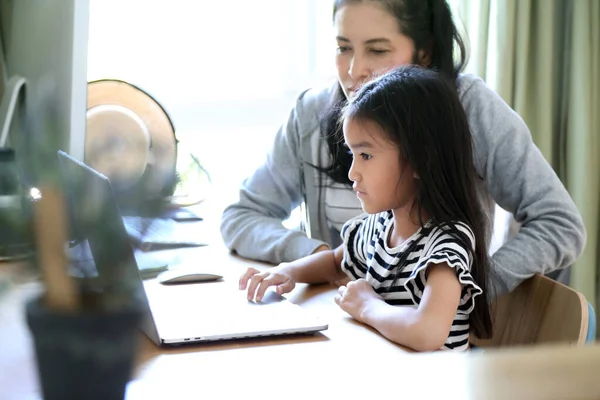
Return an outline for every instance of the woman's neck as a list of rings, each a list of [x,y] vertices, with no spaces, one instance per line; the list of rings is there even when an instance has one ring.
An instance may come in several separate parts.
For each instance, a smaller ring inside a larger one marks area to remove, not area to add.
[[[420,221],[426,221],[429,219],[423,211],[419,217],[418,207],[414,207],[412,205],[392,210],[392,212],[394,219],[394,225],[389,238],[389,247],[395,247],[403,243],[421,228]]]

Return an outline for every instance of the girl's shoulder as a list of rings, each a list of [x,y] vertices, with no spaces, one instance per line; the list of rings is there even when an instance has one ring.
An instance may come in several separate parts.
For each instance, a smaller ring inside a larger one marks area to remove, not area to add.
[[[456,238],[456,233],[459,232],[467,236],[473,248],[475,247],[475,238],[474,233],[470,226],[465,223],[456,221],[452,224],[447,223],[443,223],[435,225],[429,223],[428,240],[431,244],[453,242]]]
[[[372,234],[372,230],[374,229],[378,232],[385,228],[385,226],[393,220],[393,216],[389,210],[374,214],[369,214],[365,212],[347,221],[342,228],[342,237],[356,230],[360,230],[363,235]]]

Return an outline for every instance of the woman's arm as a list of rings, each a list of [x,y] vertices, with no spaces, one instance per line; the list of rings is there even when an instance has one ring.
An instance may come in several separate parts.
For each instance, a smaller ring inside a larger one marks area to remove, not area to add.
[[[560,180],[534,143],[525,122],[497,95],[478,78],[462,91],[461,98],[467,114],[474,139],[475,165],[495,202],[504,209],[512,213],[521,226],[517,235],[501,247],[492,257],[493,269],[498,279],[494,279],[496,295],[514,289],[520,282],[536,273],[545,274],[557,269],[569,266],[577,259],[583,250],[586,240],[586,233],[582,218],[572,199]]]
[[[354,282],[350,282],[346,288],[340,288],[340,295],[336,297],[336,301],[342,309],[358,320],[373,327],[389,340],[408,347],[418,351],[432,351],[440,349],[447,340],[455,316],[458,308],[461,294],[461,285],[456,275],[456,271],[445,263],[440,264],[430,264],[428,268],[428,275],[423,294],[418,308],[403,306],[393,306],[388,304],[378,295],[374,292],[369,284],[362,279]]]
[[[300,137],[307,129],[317,129],[318,121],[313,109],[328,92],[310,94],[304,93],[300,95],[286,123],[282,125],[275,138],[265,161],[241,186],[239,201],[224,209],[221,222],[221,233],[226,246],[244,257],[277,264],[294,260],[312,253],[324,242],[308,238],[303,231],[286,229],[282,223],[303,200],[304,193],[301,173],[302,163],[300,144]]]

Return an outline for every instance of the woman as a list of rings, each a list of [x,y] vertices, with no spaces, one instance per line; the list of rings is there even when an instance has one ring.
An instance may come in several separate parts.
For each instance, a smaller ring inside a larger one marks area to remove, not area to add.
[[[465,64],[464,45],[454,26],[449,6],[442,0],[335,0],[333,16],[338,46],[336,60],[337,82],[329,88],[308,90],[300,94],[287,122],[280,128],[265,162],[242,185],[239,201],[223,212],[221,231],[226,245],[241,256],[273,263],[292,261],[307,255],[339,245],[339,232],[346,221],[362,212],[359,200],[353,192],[348,175],[351,159],[343,145],[338,123],[339,111],[363,84],[382,72],[406,64],[417,64],[440,71],[455,80],[458,93],[467,116],[473,137],[475,167],[481,179],[478,186],[481,201],[488,216],[493,220],[494,202],[511,213],[522,226],[517,234],[492,255],[492,269],[496,294],[512,290],[523,280],[536,273],[545,273],[570,265],[582,253],[586,235],[581,216],[568,193],[533,141],[525,122],[479,78],[460,73]],[[305,212],[304,231],[287,229],[281,224],[302,203]],[[455,62],[453,52],[455,43],[460,50],[460,58]]]

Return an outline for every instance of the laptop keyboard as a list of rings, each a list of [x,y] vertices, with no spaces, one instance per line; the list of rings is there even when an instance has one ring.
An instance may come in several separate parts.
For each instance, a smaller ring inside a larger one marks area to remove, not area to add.
[[[126,216],[122,218],[129,236],[132,240],[134,246],[146,251],[165,246],[171,247],[204,246],[208,244],[206,235],[203,231],[201,222],[178,222],[172,219],[164,218],[152,218],[132,216]]]

